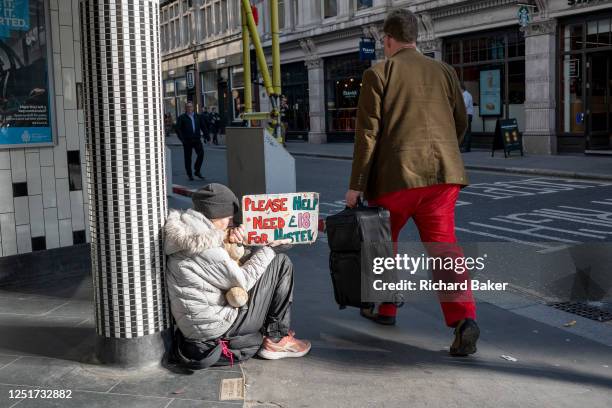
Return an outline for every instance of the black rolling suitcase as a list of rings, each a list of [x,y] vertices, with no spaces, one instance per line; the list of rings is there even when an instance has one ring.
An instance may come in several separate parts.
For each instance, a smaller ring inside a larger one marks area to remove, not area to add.
[[[362,303],[361,288],[361,282],[362,242],[371,242],[388,243],[392,241],[390,225],[390,215],[388,210],[382,208],[359,206],[355,208],[347,208],[339,213],[326,217],[326,228],[330,254],[329,264],[335,299],[342,310],[345,306],[360,307],[370,307],[370,303]],[[384,245],[379,248],[373,248],[380,254],[368,254],[374,256],[393,256],[388,245]]]

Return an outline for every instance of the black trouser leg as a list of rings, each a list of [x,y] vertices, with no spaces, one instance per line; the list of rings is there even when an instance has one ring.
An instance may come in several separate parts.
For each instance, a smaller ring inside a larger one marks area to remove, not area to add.
[[[464,151],[469,152],[471,149],[471,135],[472,119],[472,115],[468,115],[468,126],[464,137],[463,146]]]
[[[198,140],[198,141],[194,143],[194,148],[197,156],[194,168],[194,170],[196,174],[200,174],[204,158],[204,153],[202,144],[200,140]]]
[[[192,145],[190,141],[186,140],[183,142],[184,156],[184,162],[186,173],[188,177],[192,177],[192,172],[191,168],[192,160]]]
[[[215,131],[213,134],[213,142],[216,146],[218,143],[218,131]]]
[[[288,256],[284,254],[277,254],[263,275],[249,292],[249,298],[246,309],[242,309],[234,323],[227,333],[232,336],[249,334],[261,331],[265,336],[279,338],[287,335],[290,327],[290,309],[292,301],[293,285],[293,266]]]

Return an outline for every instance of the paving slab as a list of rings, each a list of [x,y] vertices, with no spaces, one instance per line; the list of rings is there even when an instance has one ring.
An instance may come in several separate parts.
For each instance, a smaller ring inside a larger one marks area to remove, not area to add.
[[[173,398],[178,397],[183,399],[213,401],[211,402],[219,401],[220,393],[220,387],[222,379],[242,378],[242,373],[237,365],[231,368],[215,368],[195,371],[190,375],[179,375],[166,370],[158,370],[151,374],[146,373],[140,376],[132,376],[123,380],[113,388],[112,392],[120,394],[133,394]]]

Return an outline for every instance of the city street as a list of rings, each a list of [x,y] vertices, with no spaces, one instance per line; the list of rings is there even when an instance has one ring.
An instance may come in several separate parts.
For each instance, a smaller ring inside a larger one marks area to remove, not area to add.
[[[255,359],[243,364],[247,385],[247,407],[330,407],[489,406],[494,402],[499,406],[575,406],[579,403],[594,407],[609,407],[612,403],[612,324],[595,321],[557,310],[544,304],[544,297],[536,290],[526,291],[518,285],[510,292],[478,297],[478,317],[482,332],[478,354],[471,358],[457,359],[449,357],[447,352],[453,332],[445,327],[437,302],[409,302],[400,310],[397,327],[383,327],[362,319],[354,309],[339,310],[334,302],[328,266],[328,249],[324,235],[312,246],[295,247],[289,253],[296,267],[296,284],[292,321],[298,336],[310,339],[314,348],[307,358],[272,362]],[[605,182],[472,171],[469,175],[472,185],[461,192],[457,216],[457,231],[460,242],[504,242],[531,246],[543,252],[560,251],[563,245],[578,242],[607,242],[612,235],[612,182]],[[341,211],[351,163],[346,160],[297,157],[296,161],[298,190],[320,192],[322,216]],[[174,181],[193,188],[208,182],[226,182],[225,151],[217,148],[205,148],[204,182],[183,183],[182,149],[173,146]],[[409,242],[419,239],[414,225],[410,223],[401,236],[401,241]],[[177,205],[188,206],[189,200],[178,198]],[[501,356],[513,357],[517,361],[509,361]]]

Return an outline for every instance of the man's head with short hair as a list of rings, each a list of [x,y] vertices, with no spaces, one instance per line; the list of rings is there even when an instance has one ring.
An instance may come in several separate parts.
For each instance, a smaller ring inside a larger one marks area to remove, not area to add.
[[[466,90],[466,87],[464,83],[462,81],[460,85],[460,86],[463,92],[464,91]]]
[[[396,9],[389,13],[383,25],[384,36],[383,40],[386,56],[390,57],[403,48],[416,48],[416,42],[418,35],[418,19],[412,12],[406,9]]]
[[[187,101],[185,105],[185,112],[190,114],[191,113],[194,111],[194,107],[192,102],[191,101]]]

